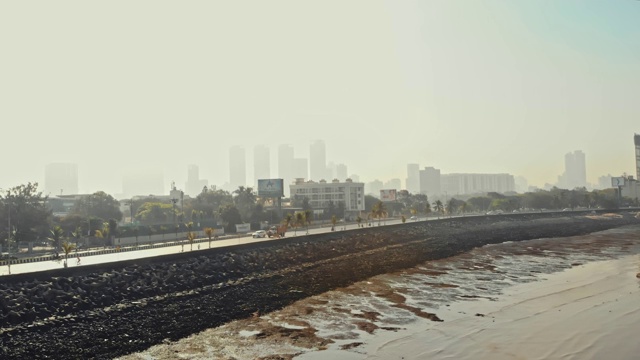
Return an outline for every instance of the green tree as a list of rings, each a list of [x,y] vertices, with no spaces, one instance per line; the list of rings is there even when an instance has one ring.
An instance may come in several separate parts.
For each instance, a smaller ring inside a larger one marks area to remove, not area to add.
[[[71,213],[76,214],[99,218],[103,220],[111,219],[112,218],[121,221],[123,216],[120,210],[120,203],[110,195],[102,191],[99,191],[95,193],[81,198],[77,201],[71,211]]]
[[[439,200],[438,200],[433,203],[433,204],[435,212],[439,214],[438,217],[439,217],[444,214],[445,209],[443,203]]]
[[[338,220],[336,215],[332,215],[331,219],[332,227],[331,226],[331,231],[335,231],[335,226]]]
[[[304,210],[303,212],[306,226],[307,228],[307,232],[306,230],[307,236],[309,233],[309,226],[311,225],[313,218],[313,212],[310,210]]]
[[[17,186],[5,191],[3,195],[0,195],[0,224],[5,224],[0,226],[1,238],[6,242],[10,236],[15,243],[35,241],[39,235],[47,232],[50,227],[49,220],[51,212],[45,205],[47,197],[42,195],[37,189],[38,183],[27,183],[29,184]],[[7,225],[11,223],[10,229]]]
[[[291,227],[293,220],[293,216],[289,213],[287,214],[286,214],[282,221],[282,223],[286,225],[287,228]]]
[[[365,206],[365,211],[367,212],[371,212],[371,209],[372,211],[374,205],[379,201],[376,197],[369,195],[365,195],[365,200],[364,198]]]
[[[429,202],[428,202],[424,204],[425,216],[428,217],[432,212],[431,206]]]
[[[358,224],[358,228],[362,227],[361,226],[361,223],[363,219],[362,220],[361,216],[357,216],[356,220]]]
[[[75,245],[66,241],[64,241],[61,245],[61,247],[65,255],[64,265],[65,269],[68,265],[68,256],[76,247]]]
[[[220,207],[227,204],[233,204],[233,200],[232,196],[229,192],[222,190],[216,190],[212,188],[210,189],[206,188],[194,199],[187,200],[185,204],[185,210],[193,209],[203,214],[205,218],[214,219],[218,216]]]
[[[376,219],[377,217],[378,221],[378,226],[380,226],[381,219],[386,217],[388,213],[387,212],[386,207],[384,202],[380,201],[378,201],[373,207],[371,211],[372,218]]]
[[[61,243],[64,238],[64,231],[61,226],[54,226],[50,231],[50,235],[47,239],[53,246],[56,251],[60,249]]]
[[[250,222],[252,217],[257,197],[255,193],[253,192],[253,188],[249,187],[239,186],[239,188],[234,191],[233,201],[238,210],[240,214],[242,219],[246,222]]]
[[[306,223],[305,216],[304,212],[303,212],[300,211],[295,213],[295,216],[294,229],[296,229],[299,227],[303,227],[305,224]],[[294,235],[296,235],[296,233],[294,230]]]
[[[136,220],[145,225],[152,225],[165,224],[172,221],[177,214],[173,204],[162,203],[160,202],[147,202],[139,205],[137,212],[134,216]]]
[[[221,206],[219,210],[220,217],[221,217],[225,225],[225,229],[229,232],[236,232],[235,225],[242,223],[242,217],[238,209],[235,205],[231,204],[226,204]]]

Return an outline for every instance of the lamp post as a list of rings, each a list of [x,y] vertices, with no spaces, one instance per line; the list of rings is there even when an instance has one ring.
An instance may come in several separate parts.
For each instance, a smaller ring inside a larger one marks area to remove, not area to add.
[[[8,251],[7,249],[8,257],[8,270],[9,276],[11,273],[11,216],[10,191],[8,191],[7,193],[7,197],[8,219],[8,226],[7,237],[7,241]]]
[[[177,198],[172,198],[171,201],[172,201],[173,217],[174,223],[174,227],[176,234],[176,241],[177,239],[177,230],[176,213],[176,204],[178,200]]]

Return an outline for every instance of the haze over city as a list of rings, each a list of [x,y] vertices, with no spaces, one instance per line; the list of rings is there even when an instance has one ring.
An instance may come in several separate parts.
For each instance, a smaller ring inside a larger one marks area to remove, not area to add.
[[[0,3],[0,31],[4,52],[0,65],[0,114],[4,127],[2,141],[4,152],[0,189],[32,181],[43,183],[45,165],[62,161],[78,164],[80,193],[102,190],[115,194],[122,192],[122,177],[127,173],[161,169],[167,191],[170,182],[185,184],[188,164],[199,165],[200,177],[217,186],[229,181],[229,147],[237,145],[246,148],[248,183],[252,177],[253,146],[263,144],[271,150],[271,176],[277,176],[277,149],[280,144],[292,144],[298,157],[309,157],[309,144],[318,139],[325,140],[327,161],[347,164],[349,174],[358,174],[361,181],[405,179],[408,162],[438,168],[444,173],[507,173],[525,177],[535,187],[555,182],[564,169],[564,155],[578,149],[586,154],[587,181],[595,184],[600,175],[635,174],[632,135],[640,131],[640,103],[636,100],[640,90],[640,8],[636,2],[551,2],[499,1],[379,2],[366,1],[307,3],[280,1],[240,3],[200,2],[185,4],[151,1],[131,3],[101,3],[72,2],[39,4],[38,10],[23,2]]]

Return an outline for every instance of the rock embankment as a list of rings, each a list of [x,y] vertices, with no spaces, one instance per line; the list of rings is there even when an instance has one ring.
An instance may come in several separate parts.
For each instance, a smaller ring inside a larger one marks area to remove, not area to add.
[[[561,237],[579,235],[625,225],[640,223],[631,213],[618,218],[593,218],[538,214],[532,215],[461,218],[378,227],[292,238],[261,244],[254,244],[231,249],[199,251],[124,263],[82,267],[29,276],[8,276],[0,286],[0,358],[109,358],[145,349],[166,339],[177,339],[208,328],[218,326],[234,319],[251,316],[256,311],[263,313],[283,307],[297,300],[376,275],[416,265],[427,260],[451,256],[486,244],[546,237]]]

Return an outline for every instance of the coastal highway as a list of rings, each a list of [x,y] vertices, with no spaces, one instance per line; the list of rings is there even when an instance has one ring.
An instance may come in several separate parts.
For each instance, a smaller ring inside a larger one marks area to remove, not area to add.
[[[116,252],[98,255],[84,256],[82,252],[79,253],[80,259],[80,264],[78,264],[75,251],[69,255],[68,262],[68,266],[71,267],[129,260],[190,251],[191,246],[185,239],[181,245],[151,248],[145,248],[144,244],[140,246],[138,250]],[[11,266],[11,274],[25,273],[49,270],[62,268],[64,263],[64,254],[61,254],[60,260],[49,260],[18,264],[13,263]],[[211,241],[211,248],[231,246],[242,244],[277,240],[277,238],[252,238],[251,233],[245,235],[246,236],[215,240]],[[209,248],[209,244],[208,239],[199,239],[193,245],[194,256],[200,250],[204,250]],[[300,228],[296,230],[289,229],[286,234],[287,238],[304,236],[307,232],[306,228]],[[309,228],[309,235],[331,232],[331,225],[328,226]],[[348,230],[357,228],[357,224],[350,223],[348,224],[337,223],[335,229],[336,232],[344,231],[343,227]],[[396,224],[402,223],[400,219],[388,219],[381,221],[380,226]],[[0,276],[9,274],[9,268],[6,264],[0,267]],[[378,221],[372,222],[372,227],[378,227]],[[408,223],[414,220],[407,220]],[[362,222],[366,226],[367,222]],[[424,221],[424,217],[423,219],[417,221]]]

